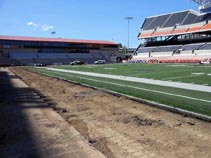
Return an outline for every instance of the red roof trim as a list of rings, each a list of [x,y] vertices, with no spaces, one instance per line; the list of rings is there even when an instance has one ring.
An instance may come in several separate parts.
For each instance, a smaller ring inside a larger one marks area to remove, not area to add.
[[[73,43],[86,44],[90,44],[105,45],[103,44],[110,45],[118,45],[118,44],[113,42],[107,41],[93,40],[89,40],[73,39],[57,38],[52,38],[36,37],[32,37],[16,36],[1,36],[0,34],[0,40],[10,40],[25,41],[29,41],[46,42],[60,42]]]

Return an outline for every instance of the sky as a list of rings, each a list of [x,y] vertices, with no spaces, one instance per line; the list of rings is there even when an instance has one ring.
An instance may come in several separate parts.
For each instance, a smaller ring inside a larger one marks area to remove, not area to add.
[[[140,43],[137,37],[145,17],[179,11],[191,9],[198,11],[198,6],[190,0],[0,0],[0,35],[20,36],[43,37],[64,38],[79,39],[102,40],[112,41],[127,46],[128,44],[128,22],[124,17],[133,17],[133,20],[130,20],[130,38],[129,36],[130,43],[130,47],[136,48]],[[50,32],[57,32],[54,35]]]

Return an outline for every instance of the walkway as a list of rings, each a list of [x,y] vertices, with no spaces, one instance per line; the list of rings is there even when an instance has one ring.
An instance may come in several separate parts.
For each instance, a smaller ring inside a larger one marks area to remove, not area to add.
[[[98,151],[91,147],[83,137],[51,108],[46,102],[45,104],[43,97],[35,90],[31,89],[17,76],[11,72],[6,68],[0,68],[0,138],[0,157],[3,158],[72,158],[105,158],[105,156]]]

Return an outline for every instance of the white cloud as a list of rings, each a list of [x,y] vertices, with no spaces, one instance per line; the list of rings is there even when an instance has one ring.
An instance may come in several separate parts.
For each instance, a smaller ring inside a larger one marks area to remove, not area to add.
[[[25,25],[29,26],[38,27],[38,24],[34,22],[29,22]]]
[[[28,22],[26,25],[30,26],[33,25],[33,22]]]
[[[54,26],[53,26],[46,24],[40,24],[35,22],[29,21],[31,22],[26,23],[27,26],[32,27],[36,29],[40,29],[42,31],[49,31],[50,29],[54,29]]]
[[[43,31],[47,31],[54,28],[54,26],[49,25],[45,24],[41,26],[41,30]]]

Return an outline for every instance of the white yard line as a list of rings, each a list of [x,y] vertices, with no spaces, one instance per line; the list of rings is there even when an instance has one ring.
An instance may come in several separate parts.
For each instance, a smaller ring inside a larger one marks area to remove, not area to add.
[[[171,93],[164,92],[156,90],[149,89],[137,87],[127,85],[115,83],[114,82],[110,82],[101,80],[98,80],[86,77],[76,76],[78,78],[87,80],[97,82],[109,84],[117,86],[130,88],[135,89],[146,91],[151,92],[162,94],[173,96],[174,96],[187,99],[199,101],[210,103],[211,103],[211,100],[207,100],[203,99],[190,97],[182,95],[175,94]],[[61,73],[56,72],[52,72],[59,75],[69,76],[70,77],[75,77],[75,76],[68,74],[64,74],[60,72]]]
[[[64,72],[77,74],[90,76],[106,78],[113,79],[121,80],[126,81],[136,82],[148,84],[163,86],[177,88],[190,90],[206,92],[211,92],[211,87],[209,86],[198,85],[189,83],[182,83],[174,82],[164,81],[149,79],[140,78],[132,77],[123,76],[115,75],[102,74],[98,73],[86,72],[70,70],[59,69],[53,68],[44,68],[44,69],[56,71],[60,72]]]
[[[177,79],[186,78],[193,77],[201,75],[206,75],[206,73],[191,73],[190,75],[182,76],[171,77],[167,78],[163,78],[163,80]]]
[[[184,78],[193,77],[197,75],[188,75],[186,76],[179,76],[175,77],[163,78],[163,80],[177,79]]]

